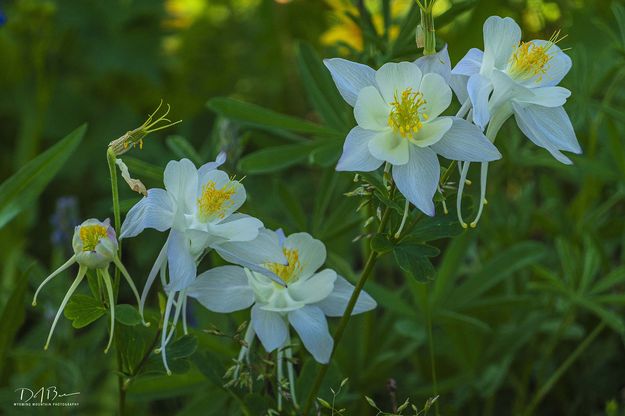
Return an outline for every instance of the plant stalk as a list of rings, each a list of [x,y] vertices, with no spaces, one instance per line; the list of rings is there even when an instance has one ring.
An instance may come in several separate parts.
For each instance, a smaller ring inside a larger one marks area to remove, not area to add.
[[[350,298],[345,311],[338,325],[334,335],[334,345],[332,354],[330,358],[330,361],[339,344],[350,318],[360,293],[372,272],[378,257],[378,252],[371,250],[361,275]],[[309,394],[304,407],[303,415],[306,416],[310,413],[311,409],[329,367],[329,363],[321,366],[314,382],[313,387]],[[377,231],[378,234],[384,231],[390,217],[390,208],[386,207]]]
[[[556,370],[543,386],[537,391],[523,415],[528,416],[532,415],[540,403],[562,376],[597,337],[606,326],[605,322],[601,321],[595,328],[578,346]]]

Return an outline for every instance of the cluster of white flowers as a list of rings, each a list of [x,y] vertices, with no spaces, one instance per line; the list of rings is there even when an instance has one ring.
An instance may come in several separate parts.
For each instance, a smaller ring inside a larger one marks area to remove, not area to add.
[[[198,169],[187,159],[169,162],[164,173],[165,189],[150,189],[145,197],[129,211],[122,226],[121,238],[134,237],[147,228],[169,232],[167,239],[149,274],[140,301],[141,315],[149,291],[159,273],[167,298],[160,350],[165,368],[169,372],[165,349],[175,332],[178,321],[182,315],[183,332],[187,333],[186,314],[187,296],[193,297],[210,310],[225,313],[247,308],[253,305],[247,338],[257,335],[267,351],[288,346],[288,322],[293,326],[305,346],[319,362],[327,363],[334,345],[324,316],[341,316],[353,291],[353,286],[331,269],[316,272],[326,261],[325,245],[304,232],[285,237],[282,233],[265,229],[261,220],[236,212],[246,200],[244,186],[217,168],[226,161],[223,153],[215,161],[204,165]],[[208,250],[214,250],[225,260],[239,266],[221,266],[198,275],[197,265]],[[366,293],[361,293],[355,313],[363,312],[374,308],[376,304]],[[172,326],[167,325],[173,311]]]
[[[166,350],[182,319],[182,331],[187,334],[187,304],[189,296],[213,312],[226,313],[251,308],[251,319],[239,361],[247,355],[252,340],[257,336],[266,350],[290,353],[290,325],[294,328],[304,346],[318,362],[327,364],[335,347],[325,318],[344,315],[355,287],[331,269],[320,269],[326,261],[325,244],[306,233],[285,234],[280,230],[267,230],[259,219],[237,212],[247,199],[244,185],[218,168],[225,162],[225,154],[220,154],[217,159],[198,168],[189,160],[170,161],[164,172],[164,189],[149,189],[146,196],[129,211],[121,228],[120,238],[135,237],[149,227],[168,234],[148,277],[141,297],[117,255],[117,236],[108,221],[88,220],[76,228],[73,244],[75,255],[42,283],[35,295],[35,301],[41,287],[75,262],[80,264],[78,275],[64,298],[51,328],[46,347],[64,307],[89,269],[94,269],[105,282],[111,309],[111,343],[114,321],[114,299],[108,267],[112,261],[125,277],[136,296],[142,319],[147,296],[158,274],[167,297],[160,349],[165,370],[169,373]],[[342,96],[353,108],[357,124],[347,136],[336,170],[370,172],[386,163],[398,190],[421,211],[430,216],[435,214],[433,196],[441,189],[439,155],[459,163],[460,177],[457,201],[460,222],[466,227],[460,211],[463,188],[471,161],[482,163],[481,197],[477,218],[470,224],[474,227],[484,208],[487,164],[502,157],[493,143],[504,121],[514,114],[518,127],[531,141],[547,150],[560,162],[572,163],[561,151],[581,152],[569,119],[562,107],[571,92],[557,85],[571,68],[571,61],[556,44],[560,40],[557,34],[547,41],[522,42],[519,26],[510,18],[490,17],[484,25],[484,52],[473,48],[452,70],[446,46],[438,53],[420,58],[413,62],[387,63],[376,71],[368,66],[338,58],[324,61]],[[212,249],[230,264],[198,273],[200,261]],[[375,308],[376,303],[367,293],[361,292],[351,313],[362,313]],[[454,116],[443,116],[453,100],[453,90],[460,103],[460,111]]]
[[[562,106],[570,94],[567,89],[556,86],[571,68],[571,59],[555,44],[560,40],[558,32],[549,41],[537,40],[522,43],[520,29],[513,19],[492,16],[484,24],[484,52],[473,48],[452,70],[446,47],[436,54],[420,58],[413,62],[387,63],[376,71],[368,66],[338,58],[329,59],[325,62],[342,97],[353,107],[357,125],[348,134],[337,170],[363,172],[376,170],[385,162],[392,165],[392,175],[396,185],[405,198],[430,217],[435,213],[432,198],[439,188],[440,166],[436,154],[459,162],[461,174],[457,199],[459,221],[466,227],[462,217],[461,202],[464,184],[471,162],[482,162],[481,198],[477,217],[470,225],[476,226],[485,202],[487,163],[502,157],[492,143],[505,120],[513,114],[521,131],[534,143],[546,149],[560,162],[572,163],[561,151],[581,152],[570,121]],[[440,116],[451,104],[453,90],[462,106],[456,116]]]

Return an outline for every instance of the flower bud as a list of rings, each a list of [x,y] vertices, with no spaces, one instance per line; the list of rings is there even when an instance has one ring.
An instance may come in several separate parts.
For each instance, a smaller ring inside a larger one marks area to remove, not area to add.
[[[110,224],[109,218],[102,222],[96,219],[90,219],[85,221],[80,225],[75,228],[72,244],[76,257],[76,261],[81,265],[91,269],[106,268],[110,262],[114,260],[118,246],[115,230]]]

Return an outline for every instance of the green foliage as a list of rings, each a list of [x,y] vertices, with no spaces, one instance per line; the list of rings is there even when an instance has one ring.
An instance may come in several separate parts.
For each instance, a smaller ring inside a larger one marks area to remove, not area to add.
[[[102,302],[95,277],[70,299],[48,352],[40,350],[55,312],[67,286],[69,272],[55,278],[37,310],[29,307],[34,285],[72,251],[66,234],[75,224],[66,211],[51,226],[57,196],[77,196],[79,219],[111,217],[110,185],[105,156],[106,144],[138,125],[161,97],[172,104],[172,114],[184,120],[168,137],[154,135],[122,157],[133,175],[150,187],[161,187],[166,161],[186,157],[200,166],[224,149],[228,156],[226,171],[244,179],[248,200],[241,211],[262,218],[267,227],[309,232],[328,245],[327,265],[354,284],[373,250],[379,261],[364,289],[379,303],[375,312],[351,319],[316,400],[323,415],[432,414],[453,415],[522,415],[540,388],[550,387],[533,414],[623,415],[625,247],[625,117],[625,7],[619,2],[451,0],[436,17],[438,48],[447,44],[454,64],[470,47],[482,47],[482,21],[491,14],[508,15],[523,23],[527,39],[549,37],[557,28],[570,35],[562,43],[573,59],[573,67],[563,84],[573,92],[567,106],[584,152],[565,167],[526,140],[510,121],[495,142],[504,157],[490,166],[487,207],[478,228],[463,230],[456,220],[454,180],[436,197],[437,216],[429,218],[411,208],[400,235],[404,199],[389,187],[389,176],[376,172],[355,175],[333,171],[347,133],[354,125],[352,111],[337,91],[321,59],[338,56],[377,67],[389,60],[415,60],[420,54],[414,43],[419,11],[415,1],[396,14],[397,0],[356,1],[346,10],[334,11],[334,2],[221,0],[205,2],[198,16],[171,19],[172,4],[144,0],[95,5],[79,1],[28,0],[2,5],[7,21],[0,31],[2,57],[0,111],[4,150],[0,156],[0,262],[2,268],[0,304],[0,413],[12,415],[16,387],[57,385],[65,391],[81,391],[79,414],[115,414],[120,388],[126,395],[127,415],[254,415],[277,414],[276,358],[254,342],[250,364],[243,365],[238,383],[228,383],[243,341],[239,327],[249,314],[216,315],[189,299],[189,335],[179,326],[166,350],[173,376],[165,374],[158,348],[163,330],[157,297],[148,298],[146,316],[151,326],[142,326],[132,293],[121,283],[116,311],[115,349],[102,355],[108,332],[108,306]],[[123,259],[140,290],[165,237],[151,230],[141,237],[123,240]],[[310,391],[319,367],[300,345],[294,345],[299,405]],[[338,20],[349,35],[329,45],[324,34]],[[123,213],[141,197],[120,183]],[[480,186],[466,184],[468,213]],[[559,369],[589,338],[591,342],[562,373]],[[375,232],[388,207],[388,227],[381,235]],[[216,256],[206,256],[200,269],[220,264]],[[285,393],[283,414],[296,414]],[[89,137],[83,125],[61,140],[57,139],[89,119]],[[348,42],[363,39],[362,49]]]
[[[0,185],[0,228],[4,226],[37,198],[70,156],[81,141],[86,131],[86,125],[83,125],[67,136],[52,147],[25,165],[16,173]]]

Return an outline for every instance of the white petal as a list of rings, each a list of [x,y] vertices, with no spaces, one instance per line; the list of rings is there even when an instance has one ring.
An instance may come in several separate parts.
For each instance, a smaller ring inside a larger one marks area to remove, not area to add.
[[[467,90],[467,85],[469,76],[457,75],[452,75],[450,79],[450,86],[454,92],[458,100],[462,104],[469,98]]]
[[[509,106],[509,102],[512,100],[521,100],[530,99],[535,96],[534,90],[529,88],[524,85],[513,80],[505,71],[495,70],[491,74],[491,80],[493,89],[493,93],[488,104],[489,111],[493,114],[502,111],[502,107]]]
[[[324,65],[328,68],[335,83],[341,95],[349,105],[354,106],[359,93],[364,87],[375,85],[375,71],[371,68],[365,65],[339,58],[324,59]]]
[[[377,85],[386,103],[394,102],[396,93],[398,95],[408,88],[412,88],[413,91],[417,91],[421,82],[422,74],[418,66],[409,62],[394,63],[390,62],[383,65],[375,74]]]
[[[209,224],[208,229],[209,233],[221,238],[222,242],[235,241],[251,241],[257,237],[259,229],[263,227],[263,223],[259,220],[255,218],[241,214],[238,215],[234,214],[217,224]]]
[[[440,166],[435,152],[428,148],[420,148],[416,146],[410,146],[410,157],[407,164],[399,166],[393,166],[392,174],[398,189],[408,200],[427,215],[433,216],[435,212],[432,199],[436,191],[440,175]]]
[[[497,16],[491,16],[484,22],[484,50],[481,73],[488,75],[492,68],[504,69],[506,66],[515,48],[519,43],[521,39],[521,29],[513,19],[508,17],[504,18]]]
[[[409,155],[408,152],[409,143],[408,139],[404,138],[390,130],[379,133],[371,140],[369,141],[368,146],[370,153],[377,159],[386,161],[394,165],[402,165],[407,163]]]
[[[204,306],[212,311],[222,313],[228,313],[248,308],[254,303],[254,294],[248,283],[248,279],[242,267],[234,266],[222,266],[207,271],[199,275],[189,287],[187,291],[187,295],[195,298]]]
[[[354,109],[354,116],[359,126],[365,129],[378,131],[383,130],[388,128],[388,118],[390,111],[390,107],[382,98],[377,88],[372,85],[361,90],[358,96]]]
[[[561,50],[559,46],[554,44],[548,45],[549,41],[543,40],[535,40],[531,42],[538,46],[548,46],[548,52],[550,59],[546,68],[546,73],[541,75],[535,81],[537,85],[545,87],[558,85],[570,70],[572,65],[571,58]]]
[[[296,331],[306,348],[319,363],[328,363],[333,349],[333,340],[329,332],[325,316],[320,308],[313,306],[307,306],[293,311],[288,314],[289,321]]]
[[[349,133],[346,138],[343,148],[343,153],[336,166],[336,171],[356,171],[369,172],[377,169],[384,162],[373,157],[370,152],[368,146],[369,141],[378,133],[356,126]]]
[[[197,196],[198,175],[197,170],[193,163],[187,159],[183,159],[179,161],[170,161],[167,165],[164,172],[164,183],[166,191],[170,194],[178,208],[184,212],[190,212],[195,205]]]
[[[434,54],[423,56],[414,61],[414,64],[418,66],[423,74],[434,73],[439,74],[448,83],[451,76],[451,66],[447,44],[440,51]]]
[[[167,245],[167,258],[169,269],[169,276],[170,280],[165,289],[168,293],[172,291],[179,291],[189,286],[197,276],[197,269],[195,259],[190,252],[190,243],[183,233],[176,230],[172,230]]]
[[[216,169],[225,163],[226,159],[226,153],[224,152],[220,152],[217,156],[215,161],[211,162],[209,162],[201,166],[198,170],[198,177],[202,177],[208,172],[212,170]]]
[[[325,263],[326,257],[326,249],[324,244],[319,240],[313,238],[310,234],[301,232],[289,235],[286,239],[284,245],[286,249],[293,249],[297,250],[301,268],[298,277],[301,279],[305,279],[311,276]]]
[[[516,98],[516,101],[530,104],[534,104],[546,107],[560,107],[564,105],[571,93],[568,89],[561,87],[556,86],[552,87],[544,87],[531,89],[532,95]]]
[[[501,158],[501,154],[493,144],[487,139],[479,128],[473,124],[460,118],[452,117],[453,123],[451,128],[446,133],[441,140],[431,146],[432,150],[444,157],[451,160],[478,162],[493,161]]]
[[[433,73],[428,73],[423,76],[419,91],[421,91],[426,102],[425,107],[425,112],[431,120],[437,117],[450,106],[452,97],[452,93],[451,89],[445,80],[440,75]]]
[[[215,249],[220,255],[225,260],[232,263],[244,265],[240,263],[242,259],[247,263],[252,263],[258,265],[266,263],[277,263],[286,264],[286,260],[277,234],[270,230],[262,228],[259,232],[257,237],[253,240],[240,242],[228,242],[217,245]]]
[[[146,228],[152,228],[162,232],[172,227],[174,215],[175,206],[169,195],[165,190],[157,188],[148,189],[148,195],[142,199],[129,210],[122,225],[120,238],[133,237],[139,234]]]
[[[528,138],[537,145],[546,149],[559,161],[566,164],[571,164],[570,159],[561,153],[560,150],[569,151],[575,153],[581,153],[581,149],[578,142],[573,128],[567,114],[562,107],[550,108],[531,105],[525,107],[520,104],[513,103],[515,118],[519,127]]]
[[[320,272],[314,274],[307,279],[300,279],[289,285],[287,289],[292,299],[302,302],[309,303],[313,303],[318,302],[327,297],[333,290],[335,281],[337,277],[336,272],[330,269],[325,269]]]
[[[448,117],[444,117],[425,123],[421,129],[415,134],[411,140],[411,142],[420,147],[426,147],[431,145],[437,143],[452,126],[452,120]]]
[[[334,283],[334,289],[330,295],[316,304],[324,313],[325,315],[338,317],[343,315],[354,290],[354,286],[341,276],[338,276]],[[352,315],[363,313],[374,309],[377,305],[373,298],[363,290],[359,295],[352,313]]]
[[[475,74],[469,78],[467,85],[467,91],[473,107],[473,122],[483,130],[490,118],[488,103],[490,94],[492,90],[492,86],[489,79],[479,74]]]
[[[456,65],[451,72],[454,75],[459,75],[470,76],[480,72],[481,64],[482,66],[483,52],[476,48],[471,48],[467,53]]]
[[[255,332],[258,336],[266,351],[270,352],[275,349],[283,346],[287,338],[287,326],[283,318],[279,313],[262,310],[259,305],[255,304],[252,308],[251,315],[252,324]]]

